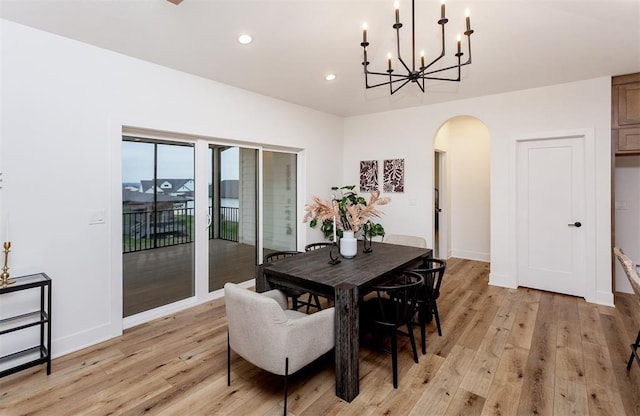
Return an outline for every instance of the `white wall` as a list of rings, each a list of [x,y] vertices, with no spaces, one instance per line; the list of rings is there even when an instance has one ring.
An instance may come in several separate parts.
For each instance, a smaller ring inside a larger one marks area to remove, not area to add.
[[[406,181],[405,194],[392,194],[392,203],[384,208],[385,216],[382,220],[385,228],[396,233],[424,235],[428,241],[433,241],[432,234],[433,140],[440,126],[446,121],[458,115],[468,115],[479,119],[488,127],[491,140],[491,264],[490,283],[514,288],[517,284],[515,269],[515,143],[517,139],[540,133],[576,129],[593,129],[595,136],[595,165],[588,167],[595,172],[596,183],[591,202],[595,215],[595,224],[590,224],[596,238],[590,260],[588,281],[594,288],[586,300],[612,305],[610,258],[610,77],[589,80],[547,87],[375,114],[346,118],[345,123],[344,166],[344,184],[357,182],[359,160],[381,160],[389,158],[405,158]]]
[[[640,156],[617,156],[615,162],[615,245],[621,248],[635,263],[640,264]],[[615,283],[617,291],[633,293],[631,286],[618,261],[616,261],[616,274]]]
[[[58,356],[119,334],[122,328],[121,303],[120,205],[121,201],[120,144],[123,125],[163,131],[300,149],[304,149],[304,167],[301,199],[309,201],[312,194],[324,194],[343,177],[339,166],[326,171],[326,161],[336,157],[341,158],[343,119],[155,65],[6,21],[1,19],[1,145],[0,166],[4,177],[0,218],[10,210],[13,251],[9,262],[13,277],[45,270],[53,279],[53,355]],[[88,225],[91,210],[105,210],[106,224]],[[18,303],[2,297],[0,314],[5,314]],[[311,242],[315,239],[315,231],[302,230]],[[204,218],[195,220],[204,228],[207,222]],[[323,171],[323,175],[306,173]]]

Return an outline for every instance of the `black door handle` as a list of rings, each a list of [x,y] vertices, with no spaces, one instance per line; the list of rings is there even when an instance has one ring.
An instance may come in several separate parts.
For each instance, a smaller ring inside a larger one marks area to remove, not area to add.
[[[578,228],[582,226],[581,222],[577,221],[576,222],[568,224],[568,226],[574,226]]]

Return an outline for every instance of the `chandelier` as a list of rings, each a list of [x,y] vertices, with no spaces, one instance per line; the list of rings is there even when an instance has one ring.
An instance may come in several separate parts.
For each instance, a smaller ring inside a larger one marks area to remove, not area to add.
[[[367,24],[363,23],[363,39],[360,45],[363,47],[364,59],[362,63],[364,69],[365,83],[367,89],[388,85],[392,95],[409,82],[416,83],[424,94],[425,88],[425,80],[455,81],[459,82],[461,78],[461,67],[471,64],[471,47],[470,38],[474,31],[470,28],[470,16],[469,9],[465,10],[466,20],[466,30],[463,34],[467,37],[468,51],[468,57],[466,61],[462,62],[461,42],[462,34],[457,34],[457,64],[444,67],[431,68],[445,56],[445,26],[448,21],[445,14],[445,0],[441,0],[441,16],[437,23],[441,26],[441,52],[434,60],[425,65],[425,56],[422,50],[420,56],[420,66],[416,68],[415,27],[415,0],[412,0],[411,26],[412,32],[412,55],[409,64],[402,58],[400,44],[400,30],[404,25],[400,22],[399,1],[395,1],[395,22],[392,27],[396,30],[397,52],[397,58],[401,65],[401,69],[396,73],[392,66],[392,53],[387,54],[388,69],[384,72],[369,71],[369,63],[367,59],[367,48],[370,44],[367,40]],[[369,76],[374,76],[379,82],[372,85],[369,84]],[[451,73],[457,71],[457,77],[453,78]],[[386,81],[381,81],[379,77],[385,77]]]

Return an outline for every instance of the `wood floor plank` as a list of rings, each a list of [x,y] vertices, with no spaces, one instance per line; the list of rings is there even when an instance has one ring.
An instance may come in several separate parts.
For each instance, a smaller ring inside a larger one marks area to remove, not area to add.
[[[424,409],[429,409],[430,414],[434,415],[444,415],[452,400],[475,354],[474,351],[456,345],[440,368],[440,370],[433,379],[426,387],[416,404],[408,415],[423,415]]]
[[[460,387],[483,398],[487,397],[503,351],[509,332],[500,327],[491,327],[487,332],[472,362],[460,385]]]
[[[489,264],[450,258],[439,302],[444,336],[438,336],[434,323],[428,325],[428,354],[419,356],[419,364],[413,362],[407,340],[401,339],[399,355],[399,389],[394,389],[391,380],[391,362],[389,354],[364,346],[360,347],[360,393],[350,404],[336,397],[333,357],[325,357],[290,377],[288,414],[294,416],[341,415],[481,415],[501,416],[541,414],[566,415],[640,415],[640,367],[635,364],[629,373],[625,370],[630,345],[640,327],[640,309],[634,296],[616,293],[617,308],[588,304],[582,299],[524,288],[510,289],[488,286]],[[0,379],[0,416],[137,415],[238,415],[275,416],[283,413],[283,378],[263,371],[232,352],[231,386],[227,386],[226,350],[227,341],[224,299],[217,299],[173,315],[128,329],[122,336],[53,360],[53,374],[46,376],[42,365]]]
[[[561,377],[557,377],[555,383],[554,408],[554,414],[559,415],[576,415],[580,416],[588,414],[589,410],[587,396],[587,392],[585,384],[568,380]]]
[[[525,414],[553,415],[555,374],[555,365],[557,338],[557,327],[553,320],[552,304],[553,296],[546,293],[540,298],[539,310],[527,363],[518,413]]]
[[[609,386],[593,385],[587,384],[587,395],[589,410],[589,414],[594,415],[613,416],[629,414],[625,410],[620,394],[617,389],[613,389]]]
[[[556,356],[556,364],[555,375],[566,380],[586,384],[585,375],[582,346],[582,340],[579,326],[572,322],[561,320],[558,324]],[[564,317],[567,315],[560,315],[559,316]]]
[[[578,309],[580,322],[581,336],[584,341],[594,343],[599,345],[606,346],[606,340],[604,337],[602,326],[601,327],[600,314],[597,305],[591,304],[584,302],[578,302]]]
[[[617,388],[620,393],[625,409],[628,414],[636,414],[640,415],[640,387],[640,367],[635,362],[630,371],[626,371],[626,364],[630,354],[630,345],[635,339],[634,334],[629,334],[625,329],[624,321],[627,317],[617,316],[601,315],[601,320],[603,324],[603,329],[608,345],[608,349],[597,351],[600,353],[597,357],[598,362],[602,367],[604,371],[611,381],[609,385],[614,386],[617,384]]]
[[[530,348],[538,312],[539,303],[526,301],[524,299],[519,304],[515,317],[515,320],[510,332],[508,342],[521,348],[528,349]]]
[[[454,416],[463,415],[467,416],[480,415],[484,406],[485,398],[477,395],[462,388],[459,388],[453,398],[444,416]]]

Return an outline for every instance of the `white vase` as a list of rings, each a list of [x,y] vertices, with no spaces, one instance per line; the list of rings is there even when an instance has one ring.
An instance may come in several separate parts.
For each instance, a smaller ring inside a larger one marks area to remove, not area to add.
[[[340,254],[345,258],[353,258],[357,253],[357,240],[354,236],[354,231],[344,231],[343,236],[340,240]]]

